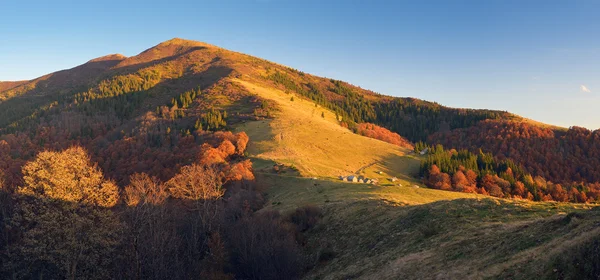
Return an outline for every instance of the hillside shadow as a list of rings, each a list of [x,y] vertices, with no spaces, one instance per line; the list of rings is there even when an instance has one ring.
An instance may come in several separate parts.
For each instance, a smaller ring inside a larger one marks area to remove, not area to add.
[[[48,106],[55,101],[71,100],[76,93],[86,91],[88,87],[87,86],[94,78],[110,68],[118,64],[121,60],[106,60],[102,61],[93,61],[67,70],[63,70],[44,76],[37,83],[33,89],[27,91],[0,102],[0,128],[15,121],[31,115],[41,107]],[[18,91],[27,84],[16,87],[6,91]]]
[[[0,131],[11,132],[15,129],[6,129],[8,125],[17,121],[21,121],[30,116],[32,120],[24,120],[29,124],[36,124],[35,118],[44,115],[53,114],[48,112],[50,107],[59,108],[61,104],[66,104],[72,102],[76,94],[97,86],[97,83],[90,87],[86,86],[86,80],[75,82],[65,89],[64,85],[61,81],[72,79],[79,76],[80,68],[90,68],[105,69],[96,71],[95,73],[106,72],[106,67],[110,67],[119,63],[119,60],[91,62],[85,65],[68,70],[63,71],[49,77],[47,81],[40,81],[38,85],[33,89],[21,95],[9,99],[0,103]],[[221,79],[230,75],[233,70],[230,67],[210,65],[206,70],[199,73],[189,74],[176,79],[163,80],[147,90],[145,92],[155,92],[159,105],[166,105],[171,98],[188,90],[197,88],[199,86],[203,88],[209,87],[213,85]],[[149,63],[132,66],[126,72],[134,72],[138,69],[173,59],[173,56]],[[54,87],[60,94],[50,94]],[[106,101],[120,97],[100,98]],[[181,56],[195,50],[189,50],[188,52],[176,55]],[[122,95],[127,95],[136,92],[129,92]],[[118,76],[120,73],[111,73]],[[64,75],[70,76],[65,79]]]
[[[390,153],[380,159],[377,165],[380,170],[387,175],[411,182],[419,181],[419,176],[420,161],[411,157],[405,156],[407,155],[401,156]]]
[[[134,64],[119,68],[112,68],[125,60],[117,59],[111,59],[96,61],[91,61],[73,68],[59,71],[42,77],[32,89],[12,97],[0,103],[0,129],[5,128],[9,124],[29,116],[34,116],[41,108],[50,106],[54,102],[61,104],[71,102],[75,95],[95,87],[103,80],[115,75],[125,75],[133,73],[144,68],[149,67],[185,56],[192,52],[205,49],[205,47],[197,46],[178,54],[153,60],[148,62]],[[208,70],[193,76],[207,76],[212,77],[202,82],[207,86],[214,83],[215,78],[208,74],[218,72],[210,66]],[[18,90],[27,85],[21,85],[6,91],[5,92]],[[225,75],[230,74],[229,70]]]
[[[114,68],[115,69],[110,69],[112,73],[110,74],[117,74],[124,75],[133,73],[141,69],[157,65],[168,61],[175,60],[179,58],[187,55],[193,52],[203,50],[208,48],[200,46],[195,46],[183,52],[145,62],[137,63],[120,67]],[[141,56],[144,52],[140,54]],[[119,65],[114,65],[117,66]]]
[[[326,207],[324,224],[310,234],[312,238],[328,245],[336,256],[335,261],[309,272],[312,278],[330,277],[344,279],[349,277],[360,278],[367,276],[385,279],[429,279],[441,274],[449,279],[486,278],[528,279],[556,273],[555,260],[565,252],[597,238],[589,231],[597,231],[596,226],[600,219],[600,208],[578,209],[576,205],[511,201],[484,198],[445,200],[410,206],[398,206],[379,201],[360,201]],[[363,261],[367,265],[348,269],[357,260]],[[565,262],[578,259],[571,257]]]

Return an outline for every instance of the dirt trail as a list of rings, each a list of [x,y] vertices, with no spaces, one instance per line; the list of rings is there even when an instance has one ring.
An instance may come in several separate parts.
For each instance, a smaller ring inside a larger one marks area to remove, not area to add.
[[[381,161],[376,161],[367,165],[363,166],[356,171],[355,174],[359,175],[361,172],[367,168],[368,168],[376,164],[381,163]]]

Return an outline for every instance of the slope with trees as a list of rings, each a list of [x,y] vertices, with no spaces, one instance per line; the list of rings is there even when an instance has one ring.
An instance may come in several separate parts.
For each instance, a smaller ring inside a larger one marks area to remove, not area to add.
[[[499,160],[490,153],[484,153],[480,150],[477,154],[472,153],[467,150],[445,150],[441,145],[429,146],[419,143],[416,149],[427,149],[429,155],[421,164],[421,174],[424,178],[425,183],[432,188],[446,190],[484,194],[504,198],[515,198],[539,201],[552,201],[581,203],[590,202],[597,202],[600,198],[600,184],[555,184],[540,176],[533,176],[525,171],[521,166],[509,159]]]
[[[509,158],[533,175],[543,177],[552,182],[564,184],[578,184],[585,183],[592,184],[600,181],[600,131],[591,131],[587,129],[578,127],[572,127],[567,130],[548,127],[541,127],[527,122],[507,121],[484,121],[472,127],[434,134],[429,139],[429,143],[440,143],[445,146],[460,149],[468,149],[474,153],[479,149],[489,152],[496,158],[500,160]]]

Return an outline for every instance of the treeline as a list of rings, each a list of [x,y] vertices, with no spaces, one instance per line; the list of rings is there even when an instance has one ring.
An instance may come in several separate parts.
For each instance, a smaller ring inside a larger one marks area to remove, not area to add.
[[[537,201],[582,202],[600,202],[600,184],[555,184],[540,176],[533,176],[518,164],[509,159],[499,160],[490,153],[484,153],[480,150],[477,154],[466,150],[445,150],[442,145],[430,146],[421,142],[415,145],[415,151],[420,152],[426,150],[428,156],[421,164],[420,173],[424,178],[424,182],[427,186],[438,189],[472,193],[477,193],[504,198],[520,198]]]
[[[297,83],[288,75],[277,70],[275,73],[268,76],[269,79],[285,87],[288,92],[294,92],[311,100],[318,104],[335,112],[340,122],[345,126],[355,130],[357,123],[372,121],[375,117],[374,109],[370,102],[365,99],[363,95],[358,93],[346,86],[343,82],[331,79],[327,85],[327,91],[334,93],[344,98],[333,101],[329,98],[324,91],[320,89],[320,85],[310,82],[301,85]]]
[[[450,130],[460,128],[470,127],[483,120],[490,119],[498,119],[509,118],[511,115],[505,112],[488,110],[462,109],[450,108],[442,106],[438,104],[410,98],[395,98],[391,100],[376,103],[375,110],[377,113],[376,123],[398,133],[404,137],[414,142],[425,141],[429,135],[437,132]]]
[[[250,166],[239,159],[244,150],[248,139],[236,137],[233,143],[228,139],[216,140],[211,144],[206,144],[200,160],[180,168],[174,176],[165,181],[143,173],[132,174],[126,186],[121,187],[103,176],[101,169],[92,163],[83,147],[72,147],[63,151],[43,151],[22,167],[22,183],[15,188],[0,182],[0,278],[7,279],[194,279],[294,279],[319,261],[319,255],[308,254],[304,233],[314,226],[321,217],[320,209],[313,207],[304,207],[285,214],[271,211],[256,213],[264,204],[263,196],[256,191]]]
[[[161,80],[162,74],[158,70],[146,69],[131,74],[114,76],[91,85],[90,87],[80,87],[70,88],[63,84],[50,83],[51,87],[47,88],[39,86],[31,89],[23,95],[0,102],[0,132],[6,134],[35,129],[41,119],[48,121],[66,111],[78,112],[88,117],[92,117],[98,114],[115,116],[122,121],[129,119],[137,108],[150,96],[149,90],[158,84]]]
[[[441,131],[447,131],[452,129],[470,127],[482,120],[491,119],[503,119],[512,117],[509,113],[498,111],[488,110],[458,109],[445,107],[438,104],[411,98],[390,98],[372,94],[367,97],[366,91],[354,88],[343,82],[336,80],[323,80],[307,81],[303,74],[296,78],[280,71],[275,71],[275,73],[268,75],[268,79],[283,86],[289,92],[295,92],[336,113],[343,125],[355,131],[357,123],[373,123],[397,133],[413,142],[425,141],[429,135]]]
[[[193,102],[196,98],[198,96],[201,94],[201,90],[202,89],[199,88],[188,91],[187,91],[181,94],[176,98],[171,99],[171,106],[176,106],[179,108],[188,108]]]
[[[126,75],[118,75],[111,78],[103,80],[96,86],[87,91],[76,94],[73,100],[75,104],[80,104],[91,100],[103,98],[109,98],[136,92],[146,91],[155,86],[161,81],[162,76],[161,72],[151,69],[145,69],[134,73]]]
[[[565,131],[524,122],[508,121],[484,121],[474,126],[432,135],[429,139],[428,143],[440,143],[445,146],[474,151],[481,149],[491,152],[496,158],[501,159],[509,158],[521,165],[531,174],[543,177],[554,182],[565,184],[570,184],[574,182],[583,183],[593,183],[600,182],[600,130],[592,131],[579,127],[572,127]]]

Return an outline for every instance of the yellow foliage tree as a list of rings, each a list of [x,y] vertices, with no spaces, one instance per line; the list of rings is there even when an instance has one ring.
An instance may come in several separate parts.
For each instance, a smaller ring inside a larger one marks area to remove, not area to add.
[[[117,186],[112,182],[104,179],[102,173],[97,166],[92,165],[86,152],[82,147],[73,147],[61,152],[46,151],[39,153],[35,160],[26,164],[23,168],[24,179],[25,185],[18,189],[19,193],[29,195],[39,196],[53,199],[105,207],[113,207],[117,202],[119,196]]]
[[[15,278],[24,279],[44,278],[53,279],[110,279],[115,263],[114,254],[121,241],[122,226],[118,218],[108,207],[114,206],[119,199],[116,185],[104,179],[101,171],[90,163],[86,151],[80,147],[74,147],[61,152],[41,152],[34,161],[28,163],[23,167],[24,185],[17,189],[16,208],[11,223],[21,234],[18,242],[11,245],[8,266]]]
[[[205,201],[218,199],[223,196],[224,193],[222,177],[219,171],[215,168],[211,166],[194,164],[183,167],[179,173],[166,183],[172,195],[177,198],[192,200],[201,200]]]

